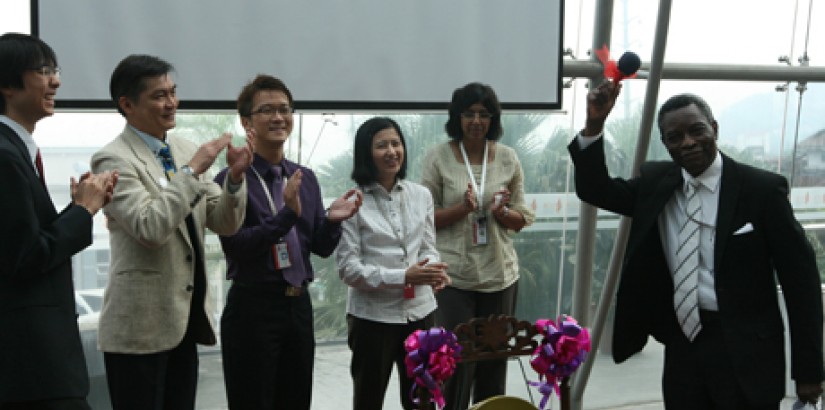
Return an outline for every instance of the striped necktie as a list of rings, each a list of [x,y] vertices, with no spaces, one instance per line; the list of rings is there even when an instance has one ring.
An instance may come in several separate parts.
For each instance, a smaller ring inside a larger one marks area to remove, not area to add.
[[[680,244],[677,250],[677,263],[674,275],[674,305],[680,326],[688,339],[692,342],[702,327],[699,315],[698,290],[700,231],[700,227],[698,222],[701,215],[701,201],[698,191],[700,187],[700,182],[692,178],[686,185],[685,189],[686,201],[684,222],[680,228],[678,237]]]

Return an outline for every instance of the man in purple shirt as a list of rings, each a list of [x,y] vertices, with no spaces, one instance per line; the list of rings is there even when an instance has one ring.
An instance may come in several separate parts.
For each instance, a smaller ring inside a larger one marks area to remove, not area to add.
[[[230,409],[310,409],[315,344],[311,301],[306,287],[314,276],[309,257],[311,252],[326,258],[335,250],[341,235],[340,222],[354,215],[362,203],[362,193],[354,189],[348,191],[324,210],[319,186],[313,171],[284,158],[284,145],[293,128],[293,96],[283,81],[261,74],[243,88],[238,98],[237,109],[254,149],[253,163],[246,172],[248,191],[246,217],[240,230],[232,236],[221,236],[220,240],[228,263],[228,279],[233,280],[221,320],[221,337],[225,385]],[[215,179],[221,184],[226,174],[225,169]]]

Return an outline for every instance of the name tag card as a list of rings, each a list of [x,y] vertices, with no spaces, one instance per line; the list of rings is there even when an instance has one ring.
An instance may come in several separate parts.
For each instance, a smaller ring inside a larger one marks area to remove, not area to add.
[[[485,245],[488,243],[487,226],[487,219],[485,215],[476,219],[473,224],[473,239],[475,245]]]
[[[273,245],[273,255],[275,267],[277,269],[282,269],[291,267],[288,244],[285,242],[280,242]]]

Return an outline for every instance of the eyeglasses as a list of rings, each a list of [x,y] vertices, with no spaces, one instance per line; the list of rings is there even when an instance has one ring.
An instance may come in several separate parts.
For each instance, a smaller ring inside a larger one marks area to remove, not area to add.
[[[287,105],[279,106],[268,105],[264,105],[253,111],[249,115],[254,115],[259,114],[263,115],[267,117],[273,117],[276,113],[283,117],[287,117],[292,115],[294,111],[293,107]]]
[[[473,120],[477,117],[478,119],[483,121],[485,120],[489,120],[494,116],[491,113],[482,111],[483,112],[466,111],[461,113],[461,117],[469,120]]]
[[[61,71],[59,67],[55,67],[45,64],[39,67],[30,68],[30,70],[34,71],[44,76],[49,77],[55,76],[59,78]]]

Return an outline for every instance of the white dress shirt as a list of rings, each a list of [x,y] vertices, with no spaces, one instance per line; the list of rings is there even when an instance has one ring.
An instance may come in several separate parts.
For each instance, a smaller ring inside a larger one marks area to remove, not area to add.
[[[698,289],[699,305],[701,309],[717,311],[718,307],[714,284],[714,253],[716,228],[722,167],[722,157],[717,153],[715,159],[705,172],[695,178],[682,169],[684,184],[694,178],[700,183],[696,191],[702,203],[701,214],[698,221],[700,228],[699,270]],[[670,271],[674,272],[677,261],[676,255],[679,244],[679,228],[687,217],[685,209],[686,205],[686,199],[684,185],[675,190],[674,194],[665,206],[658,219],[661,240]]]
[[[714,256],[716,221],[718,212],[719,192],[722,170],[722,156],[717,152],[714,160],[705,172],[696,178],[700,183],[697,193],[702,201],[702,210],[699,222],[700,228],[700,241],[698,295],[700,309],[718,311],[718,304],[715,292],[714,275]],[[685,188],[683,184],[675,190],[673,195],[667,203],[658,218],[659,232],[664,253],[671,273],[673,273],[677,262],[677,251],[679,244],[679,228],[687,216],[685,211],[686,203]],[[603,137],[603,133],[593,136],[584,136],[580,133],[576,136],[580,149],[584,149],[598,139]],[[681,169],[685,185],[693,178],[686,170]]]
[[[381,185],[374,183],[361,188],[364,193],[363,204],[355,215],[342,223],[342,236],[336,251],[336,260],[340,278],[349,286],[347,312],[355,317],[385,323],[403,324],[423,318],[436,309],[436,302],[431,286],[415,286],[415,298],[404,299],[405,273],[408,267],[424,259],[434,262],[440,261],[435,245],[434,208],[431,194],[427,189],[417,183],[401,180],[388,192]]]

